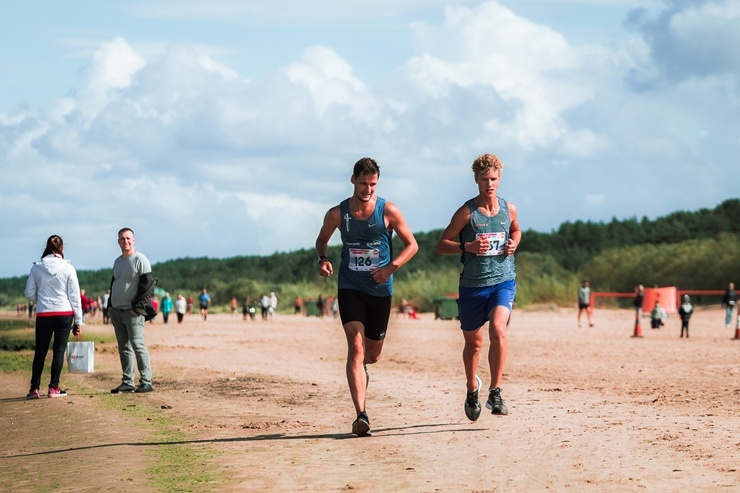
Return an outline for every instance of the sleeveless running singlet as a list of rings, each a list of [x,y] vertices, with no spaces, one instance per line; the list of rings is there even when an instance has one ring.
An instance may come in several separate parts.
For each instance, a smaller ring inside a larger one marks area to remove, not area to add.
[[[390,296],[394,293],[392,287],[393,275],[383,284],[376,283],[371,276],[371,271],[377,268],[389,264],[392,259],[392,246],[391,242],[392,234],[385,226],[384,215],[386,200],[378,196],[375,208],[372,215],[366,220],[359,220],[352,216],[349,207],[349,198],[340,203],[340,211],[341,217],[340,232],[343,245],[338,280],[338,289],[354,289],[379,297]]]
[[[491,248],[485,254],[480,255],[464,252],[461,256],[463,270],[460,276],[460,286],[467,287],[482,287],[495,285],[516,278],[514,256],[506,256],[505,247],[508,240],[511,223],[507,202],[499,197],[499,212],[494,216],[487,216],[480,212],[473,198],[465,203],[470,209],[470,220],[460,233],[460,242],[471,242],[482,236],[488,237],[491,242]]]

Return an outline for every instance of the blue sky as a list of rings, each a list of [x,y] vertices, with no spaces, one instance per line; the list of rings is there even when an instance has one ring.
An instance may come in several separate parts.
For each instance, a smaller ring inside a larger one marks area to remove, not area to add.
[[[258,255],[312,247],[325,211],[351,193],[349,177],[353,163],[362,156],[376,157],[382,169],[378,194],[398,204],[414,232],[444,228],[455,209],[476,192],[469,166],[479,153],[498,153],[505,165],[499,194],[517,205],[523,229],[550,231],[566,221],[657,217],[674,211],[710,208],[737,194],[740,177],[740,0],[694,1],[587,0],[495,1],[306,1],[166,0],[61,3],[44,0],[7,5],[0,20],[0,165],[0,221],[3,249],[0,277],[25,275],[51,233],[64,236],[67,256],[78,269],[108,268],[118,254],[116,231],[125,225],[136,230],[138,248],[155,262],[184,257]]]

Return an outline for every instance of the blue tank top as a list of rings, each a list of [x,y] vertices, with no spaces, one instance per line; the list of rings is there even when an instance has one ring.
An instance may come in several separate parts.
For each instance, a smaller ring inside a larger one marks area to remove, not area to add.
[[[384,297],[393,295],[392,283],[393,279],[392,275],[386,283],[378,284],[372,278],[370,272],[375,269],[389,264],[392,259],[392,232],[387,229],[385,225],[384,215],[386,200],[377,196],[375,208],[368,220],[360,220],[352,216],[349,207],[349,198],[340,203],[341,222],[340,229],[342,244],[341,260],[338,279],[338,288],[359,290],[374,296]]]
[[[467,287],[479,287],[490,286],[516,279],[514,256],[506,256],[505,247],[508,240],[511,223],[508,206],[505,200],[498,197],[499,211],[495,216],[487,216],[481,213],[473,199],[466,202],[470,212],[470,220],[460,233],[460,242],[471,242],[481,235],[488,236],[491,241],[491,247],[486,255],[478,255],[466,252],[461,255],[463,270],[460,276],[460,286]]]

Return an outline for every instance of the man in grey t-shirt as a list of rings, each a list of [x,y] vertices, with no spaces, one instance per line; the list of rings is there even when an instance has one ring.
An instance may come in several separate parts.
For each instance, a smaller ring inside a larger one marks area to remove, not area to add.
[[[118,233],[118,243],[122,253],[114,262],[111,286],[109,315],[116,335],[122,371],[122,384],[110,391],[115,394],[135,392],[140,393],[153,391],[151,370],[149,353],[144,341],[144,327],[146,307],[149,303],[156,281],[152,276],[150,263],[146,256],[136,250],[134,232],[129,228],[123,228]],[[134,387],[135,372],[134,357],[140,374],[139,386]]]

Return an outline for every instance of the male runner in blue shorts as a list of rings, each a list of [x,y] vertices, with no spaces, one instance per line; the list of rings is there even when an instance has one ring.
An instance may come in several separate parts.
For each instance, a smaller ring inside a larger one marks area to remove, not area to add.
[[[339,310],[348,345],[346,372],[351,395],[357,416],[352,425],[352,433],[358,436],[370,435],[370,424],[366,409],[366,395],[368,380],[366,365],[376,363],[380,357],[390,315],[393,273],[410,260],[418,250],[418,245],[401,212],[393,203],[374,195],[380,173],[378,164],[372,158],[362,158],[355,164],[351,180],[354,187],[354,195],[327,211],[315,245],[318,256],[319,274],[326,277],[333,274],[333,266],[328,257],[328,244],[335,230],[340,229],[342,245],[338,282],[338,296]],[[397,256],[393,257],[391,239],[394,231],[405,245]]]
[[[467,417],[474,422],[480,417],[481,407],[478,396],[481,384],[477,369],[484,338],[482,327],[488,322],[490,342],[488,357],[492,381],[486,406],[493,414],[502,415],[508,414],[508,410],[501,396],[500,384],[507,352],[506,330],[516,292],[514,253],[521,239],[521,231],[517,218],[517,212],[514,205],[497,196],[503,165],[497,156],[485,154],[475,159],[472,168],[478,188],[478,195],[464,204],[456,211],[437,244],[437,251],[441,254],[459,254],[464,267],[460,276],[458,305],[460,323],[465,342],[463,356],[468,391],[464,407]]]

